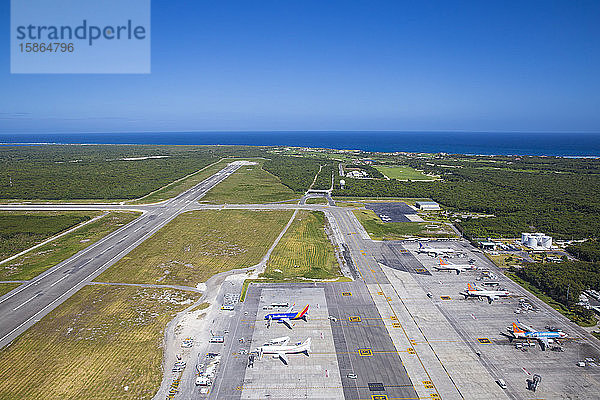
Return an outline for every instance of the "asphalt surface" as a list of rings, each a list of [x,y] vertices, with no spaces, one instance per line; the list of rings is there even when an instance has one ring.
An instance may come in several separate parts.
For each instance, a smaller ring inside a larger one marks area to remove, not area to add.
[[[515,300],[498,301],[490,308],[487,304],[454,300],[468,276],[431,272],[434,261],[414,252],[415,244],[393,242],[381,243],[373,242],[349,209],[322,205],[289,204],[203,205],[196,203],[205,193],[240,167],[231,165],[189,190],[169,201],[151,205],[50,205],[0,206],[0,210],[95,210],[136,209],[144,212],[143,216],[0,298],[0,347],[4,346],[179,214],[190,210],[225,209],[303,209],[324,211],[331,226],[335,242],[343,248],[347,266],[357,279],[351,283],[323,283],[306,285],[324,288],[330,315],[338,319],[330,321],[344,397],[350,399],[364,399],[386,394],[389,398],[529,398],[529,393],[518,387],[523,371],[515,366],[512,348],[497,341],[498,331],[506,321],[512,319]],[[549,394],[568,393],[577,397],[596,388],[599,374],[593,365],[589,371],[572,367],[575,360],[588,355],[598,359],[598,343],[583,330],[507,279],[487,260],[472,253],[473,248],[465,242],[445,243],[472,255],[501,278],[505,285],[527,299],[540,310],[534,325],[542,327],[546,321],[567,327],[573,340],[571,354],[531,352],[517,357],[531,369],[535,368],[558,381],[565,377]],[[219,375],[209,394],[210,398],[242,398],[247,357],[241,350],[248,351],[249,342],[240,343],[237,338],[252,336],[259,306],[260,287],[250,288],[246,301],[224,325],[229,327],[233,339],[222,345],[214,345],[224,357]],[[493,380],[501,377],[510,377],[508,391],[501,392]],[[198,388],[192,389],[192,373],[185,390],[191,398],[199,395]],[[472,343],[482,337],[490,338],[494,346]],[[564,369],[559,361],[567,359],[571,367]],[[348,373],[356,373],[357,379],[347,378]],[[424,295],[433,291],[433,301]],[[551,356],[552,363],[544,363]],[[582,371],[585,378],[581,386]]]
[[[93,209],[135,209],[143,212],[142,216],[117,230],[85,249],[0,298],[0,348],[5,346],[80,289],[165,225],[179,214],[195,208],[198,201],[206,192],[229,176],[239,168],[241,164],[232,163],[212,176],[190,189],[167,201],[151,205],[137,206],[100,205],[96,206],[84,205],[2,206],[1,210],[48,209],[59,209],[63,210],[82,209],[86,210]]]
[[[405,216],[408,215],[413,215],[418,213],[405,203],[401,202],[390,202],[388,203],[365,203],[365,208],[373,211],[381,218],[384,223],[395,222],[411,222],[411,220]],[[387,216],[389,220],[383,218]]]
[[[305,398],[340,398],[342,392],[345,399],[365,399],[375,395],[386,395],[391,399],[418,399],[417,395],[403,365],[399,354],[393,344],[380,315],[363,281],[344,283],[309,283],[271,284],[255,283],[250,285],[244,302],[228,322],[230,334],[225,345],[211,345],[211,351],[223,354],[222,366],[208,395],[202,396],[198,388],[192,389],[193,379],[189,376],[185,385],[188,390],[182,391],[182,398],[227,399],[231,400],[260,397],[278,399]],[[257,360],[248,371],[248,354],[239,350],[251,350],[268,339],[288,335],[300,340],[312,335],[314,354],[309,358],[290,356],[290,365],[285,366],[276,360]],[[273,300],[310,304],[308,323],[299,321],[291,331],[277,324],[267,331],[268,335],[264,336],[264,314],[271,311],[264,311],[260,306],[261,301],[269,303]],[[324,290],[325,302],[314,298],[298,300],[298,293],[309,293],[314,290]],[[338,372],[331,368],[326,372],[322,357],[335,356]],[[265,290],[270,291],[278,290],[285,294],[276,299],[266,298]],[[333,342],[332,348],[318,349],[319,340]],[[327,315],[317,316],[318,311],[325,311]],[[247,342],[241,344],[238,339],[243,337]],[[257,331],[262,332],[256,341]],[[356,378],[347,377],[355,373]],[[248,342],[253,337],[252,345]]]

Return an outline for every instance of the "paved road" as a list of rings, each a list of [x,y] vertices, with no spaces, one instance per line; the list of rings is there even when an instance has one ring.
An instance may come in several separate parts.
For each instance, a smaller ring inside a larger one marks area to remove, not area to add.
[[[92,245],[0,298],[0,348],[5,346],[43,317],[157,231],[179,214],[196,208],[197,202],[208,191],[236,171],[243,164],[236,161],[194,187],[167,201],[151,205],[130,206],[120,205],[53,205],[1,206],[1,210],[23,210],[27,209],[44,210],[73,210],[136,209],[142,211],[143,215]]]

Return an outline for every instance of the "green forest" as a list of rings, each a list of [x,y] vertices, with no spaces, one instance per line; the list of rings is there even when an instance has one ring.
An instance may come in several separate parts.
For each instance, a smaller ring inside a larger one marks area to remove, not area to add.
[[[377,197],[406,197],[431,198],[452,210],[491,214],[495,217],[463,220],[458,224],[468,238],[483,237],[518,237],[521,232],[534,230],[548,233],[560,238],[570,239],[600,236],[600,161],[584,159],[563,159],[543,157],[528,157],[526,162],[521,158],[491,157],[480,159],[464,156],[449,156],[437,158],[427,158],[422,160],[402,161],[414,167],[443,176],[443,181],[427,182],[403,182],[395,180],[370,180],[346,179],[345,189],[341,190],[338,185],[334,194],[340,196]]]
[[[69,199],[91,199],[124,200],[141,197],[173,181],[196,171],[223,157],[265,157],[264,169],[279,177],[283,184],[298,193],[308,189],[318,173],[314,189],[329,189],[332,173],[336,178],[334,196],[431,198],[450,210],[475,212],[493,215],[489,218],[463,219],[456,225],[468,238],[491,237],[518,237],[522,231],[542,231],[561,239],[598,238],[600,232],[600,160],[546,157],[474,156],[446,155],[397,155],[364,153],[363,157],[372,157],[382,165],[405,165],[441,176],[443,181],[417,182],[379,179],[382,175],[371,166],[361,165],[374,179],[346,179],[345,190],[339,188],[338,162],[330,158],[287,156],[268,152],[273,148],[242,146],[184,146],[106,145],[73,146],[65,145],[45,145],[41,146],[0,146],[0,199],[62,200]]]
[[[566,249],[570,254],[583,261],[594,262],[600,262],[600,242],[596,239],[592,239],[594,240],[589,240],[582,243],[574,244],[569,245]]]
[[[293,157],[269,154],[269,159],[264,162],[263,169],[279,177],[282,183],[291,189],[296,192],[304,192],[310,187],[323,162],[317,159],[311,158]]]
[[[600,264],[580,261],[570,261],[572,262],[554,263],[537,263],[529,264],[520,269],[512,269],[511,271],[524,280],[530,283],[564,306],[571,312],[575,314],[575,321],[586,324],[592,323],[594,319],[592,310],[588,310],[575,304],[579,301],[580,294],[585,290],[589,289],[600,290]]]
[[[160,146],[138,145],[88,145],[84,146],[62,145],[41,145],[39,146],[0,146],[0,199],[33,199],[54,200],[77,199],[132,199],[141,197],[173,181],[196,171],[223,157],[235,155],[242,156],[263,155],[260,148],[233,146]]]
[[[331,188],[332,184],[332,176],[337,175],[337,165],[330,161],[327,163],[322,165],[321,171],[317,177],[313,186],[313,189],[323,190],[327,190]]]

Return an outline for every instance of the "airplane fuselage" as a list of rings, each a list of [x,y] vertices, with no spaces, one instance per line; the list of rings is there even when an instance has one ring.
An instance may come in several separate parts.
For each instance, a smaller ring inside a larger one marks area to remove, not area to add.
[[[272,320],[276,320],[287,319],[292,320],[296,319],[296,317],[298,313],[296,312],[293,312],[289,313],[276,313],[268,314],[263,318],[266,320],[270,319]]]
[[[556,331],[537,331],[533,332],[514,333],[515,338],[530,338],[534,339],[545,338],[563,338],[567,336],[564,332]]]

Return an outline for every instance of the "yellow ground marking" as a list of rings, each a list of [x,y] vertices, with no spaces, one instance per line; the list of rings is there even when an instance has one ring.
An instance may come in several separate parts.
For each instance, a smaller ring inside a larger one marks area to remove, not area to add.
[[[359,349],[358,351],[359,355],[363,357],[368,356],[372,356],[373,354],[372,350],[370,349]]]
[[[349,316],[348,318],[350,322],[361,322],[361,320],[360,316]]]
[[[352,296],[352,293],[350,292],[342,292],[341,295],[344,296]]]
[[[440,296],[440,299],[443,300],[451,300],[451,297],[449,296]]]
[[[476,339],[478,340],[480,344],[490,344],[492,343],[490,339],[485,337],[481,338]]]
[[[421,358],[413,349],[411,349],[417,357],[426,375],[430,378],[430,375]],[[366,284],[366,280],[358,264],[355,259],[351,256],[352,260],[357,267],[358,272],[361,278]],[[396,316],[396,313],[390,301],[388,299],[388,305],[392,313]],[[382,289],[381,284],[378,280],[375,274],[372,274],[381,291]],[[408,340],[408,334],[404,328],[402,327],[404,334]],[[435,394],[439,399],[439,396],[436,392]],[[404,304],[401,298],[400,297],[400,301]],[[437,388],[433,389],[437,392]],[[406,308],[406,305],[403,306]],[[458,390],[455,384],[456,389]],[[415,323],[416,325],[416,320]]]
[[[431,381],[422,381],[425,388],[428,389],[434,389],[435,387]]]

